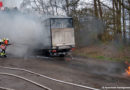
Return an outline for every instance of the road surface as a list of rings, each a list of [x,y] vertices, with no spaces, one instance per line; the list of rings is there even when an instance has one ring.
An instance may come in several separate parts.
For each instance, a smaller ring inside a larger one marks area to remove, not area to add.
[[[60,58],[50,58],[39,56],[36,57],[20,58],[13,57],[3,58],[0,59],[0,87],[4,87],[9,88],[16,90],[44,90],[44,89],[44,88],[20,78],[18,78],[21,77],[22,77],[29,80],[39,84],[46,87],[53,90],[86,90],[103,89],[103,87],[117,87],[115,86],[124,87],[129,87],[130,85],[130,77],[127,77],[125,74],[125,69],[126,67],[124,63],[105,61],[104,61],[89,59],[75,57],[70,61],[63,60]],[[28,70],[34,72],[36,72],[35,73],[31,73],[25,70]],[[19,77],[16,77],[12,75],[16,75],[19,76]],[[22,69],[23,70],[18,70],[18,69]],[[37,73],[40,74],[40,75],[36,75],[38,74]],[[42,76],[44,77],[40,76],[41,75],[44,75]],[[47,78],[45,77],[44,76],[47,76]],[[45,90],[47,90],[46,88],[45,89]]]

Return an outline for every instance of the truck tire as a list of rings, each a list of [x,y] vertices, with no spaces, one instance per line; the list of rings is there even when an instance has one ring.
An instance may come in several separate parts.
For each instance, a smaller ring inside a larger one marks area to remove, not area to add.
[[[65,55],[64,54],[60,54],[59,57],[65,57]]]

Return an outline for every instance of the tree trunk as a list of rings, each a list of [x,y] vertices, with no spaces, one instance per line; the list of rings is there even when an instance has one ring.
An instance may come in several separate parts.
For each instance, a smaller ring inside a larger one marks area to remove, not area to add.
[[[65,0],[66,2],[66,12],[69,17],[69,0]]]
[[[128,36],[130,40],[130,12],[129,14],[129,20],[128,31],[129,31]]]
[[[98,1],[99,11],[101,20],[102,18],[103,20],[102,15],[102,9],[101,5],[100,0],[96,0]]]
[[[97,0],[94,0],[94,12],[96,17],[100,17],[98,15],[97,3]]]
[[[123,40],[125,44],[126,42],[126,29],[125,16],[125,10],[123,6],[122,8],[122,15],[123,27]],[[124,3],[124,0],[122,0],[122,3]]]
[[[58,9],[57,5],[57,1],[55,0],[55,5],[56,13],[58,16],[58,12],[57,7]]]
[[[115,11],[115,0],[112,1],[113,7],[113,24],[114,34],[115,34],[117,29],[116,28],[116,19],[115,14],[116,16]]]
[[[115,4],[116,12],[116,18],[115,16],[116,21],[116,25],[117,29],[116,33],[119,34],[121,34],[121,7],[120,0],[115,0]]]

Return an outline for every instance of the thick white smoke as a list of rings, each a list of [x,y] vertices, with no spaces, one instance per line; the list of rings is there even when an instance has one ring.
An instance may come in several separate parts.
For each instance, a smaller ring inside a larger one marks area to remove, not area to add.
[[[40,47],[39,45],[43,45],[46,39],[42,39],[48,37],[46,33],[43,31],[45,31],[43,25],[42,25],[40,20],[38,18],[31,15],[27,15],[26,13],[26,15],[18,13],[14,12],[16,13],[9,12],[11,13],[7,12],[0,12],[0,38],[4,38],[4,37],[9,39],[11,44],[13,44],[7,47],[7,53],[11,53],[13,55],[18,56],[22,57],[20,56],[25,56],[31,53],[31,50],[35,48]]]

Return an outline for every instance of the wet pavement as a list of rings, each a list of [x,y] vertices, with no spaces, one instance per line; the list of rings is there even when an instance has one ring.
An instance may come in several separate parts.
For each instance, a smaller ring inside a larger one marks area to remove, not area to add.
[[[73,59],[68,61],[64,60],[63,58],[59,58],[38,56],[29,56],[31,57],[21,58],[14,57],[2,58],[0,60],[0,66],[11,67],[16,68],[20,68],[30,70],[32,71],[55,79],[58,80],[69,82],[75,84],[82,85],[87,87],[89,88],[85,88],[73,85],[66,84],[51,80],[50,80],[46,78],[23,71],[15,70],[10,70],[6,68],[0,68],[0,72],[9,73],[24,77],[28,79],[36,82],[42,85],[44,85],[52,89],[53,90],[94,90],[95,88],[98,89],[103,89],[103,87],[108,86],[113,87],[111,86],[129,87],[130,85],[130,77],[125,76],[125,65],[124,63],[105,61],[97,60],[81,58],[73,57]],[[0,75],[0,85],[1,87],[5,87],[12,88],[16,90],[45,90],[33,84],[15,77],[4,75]]]

